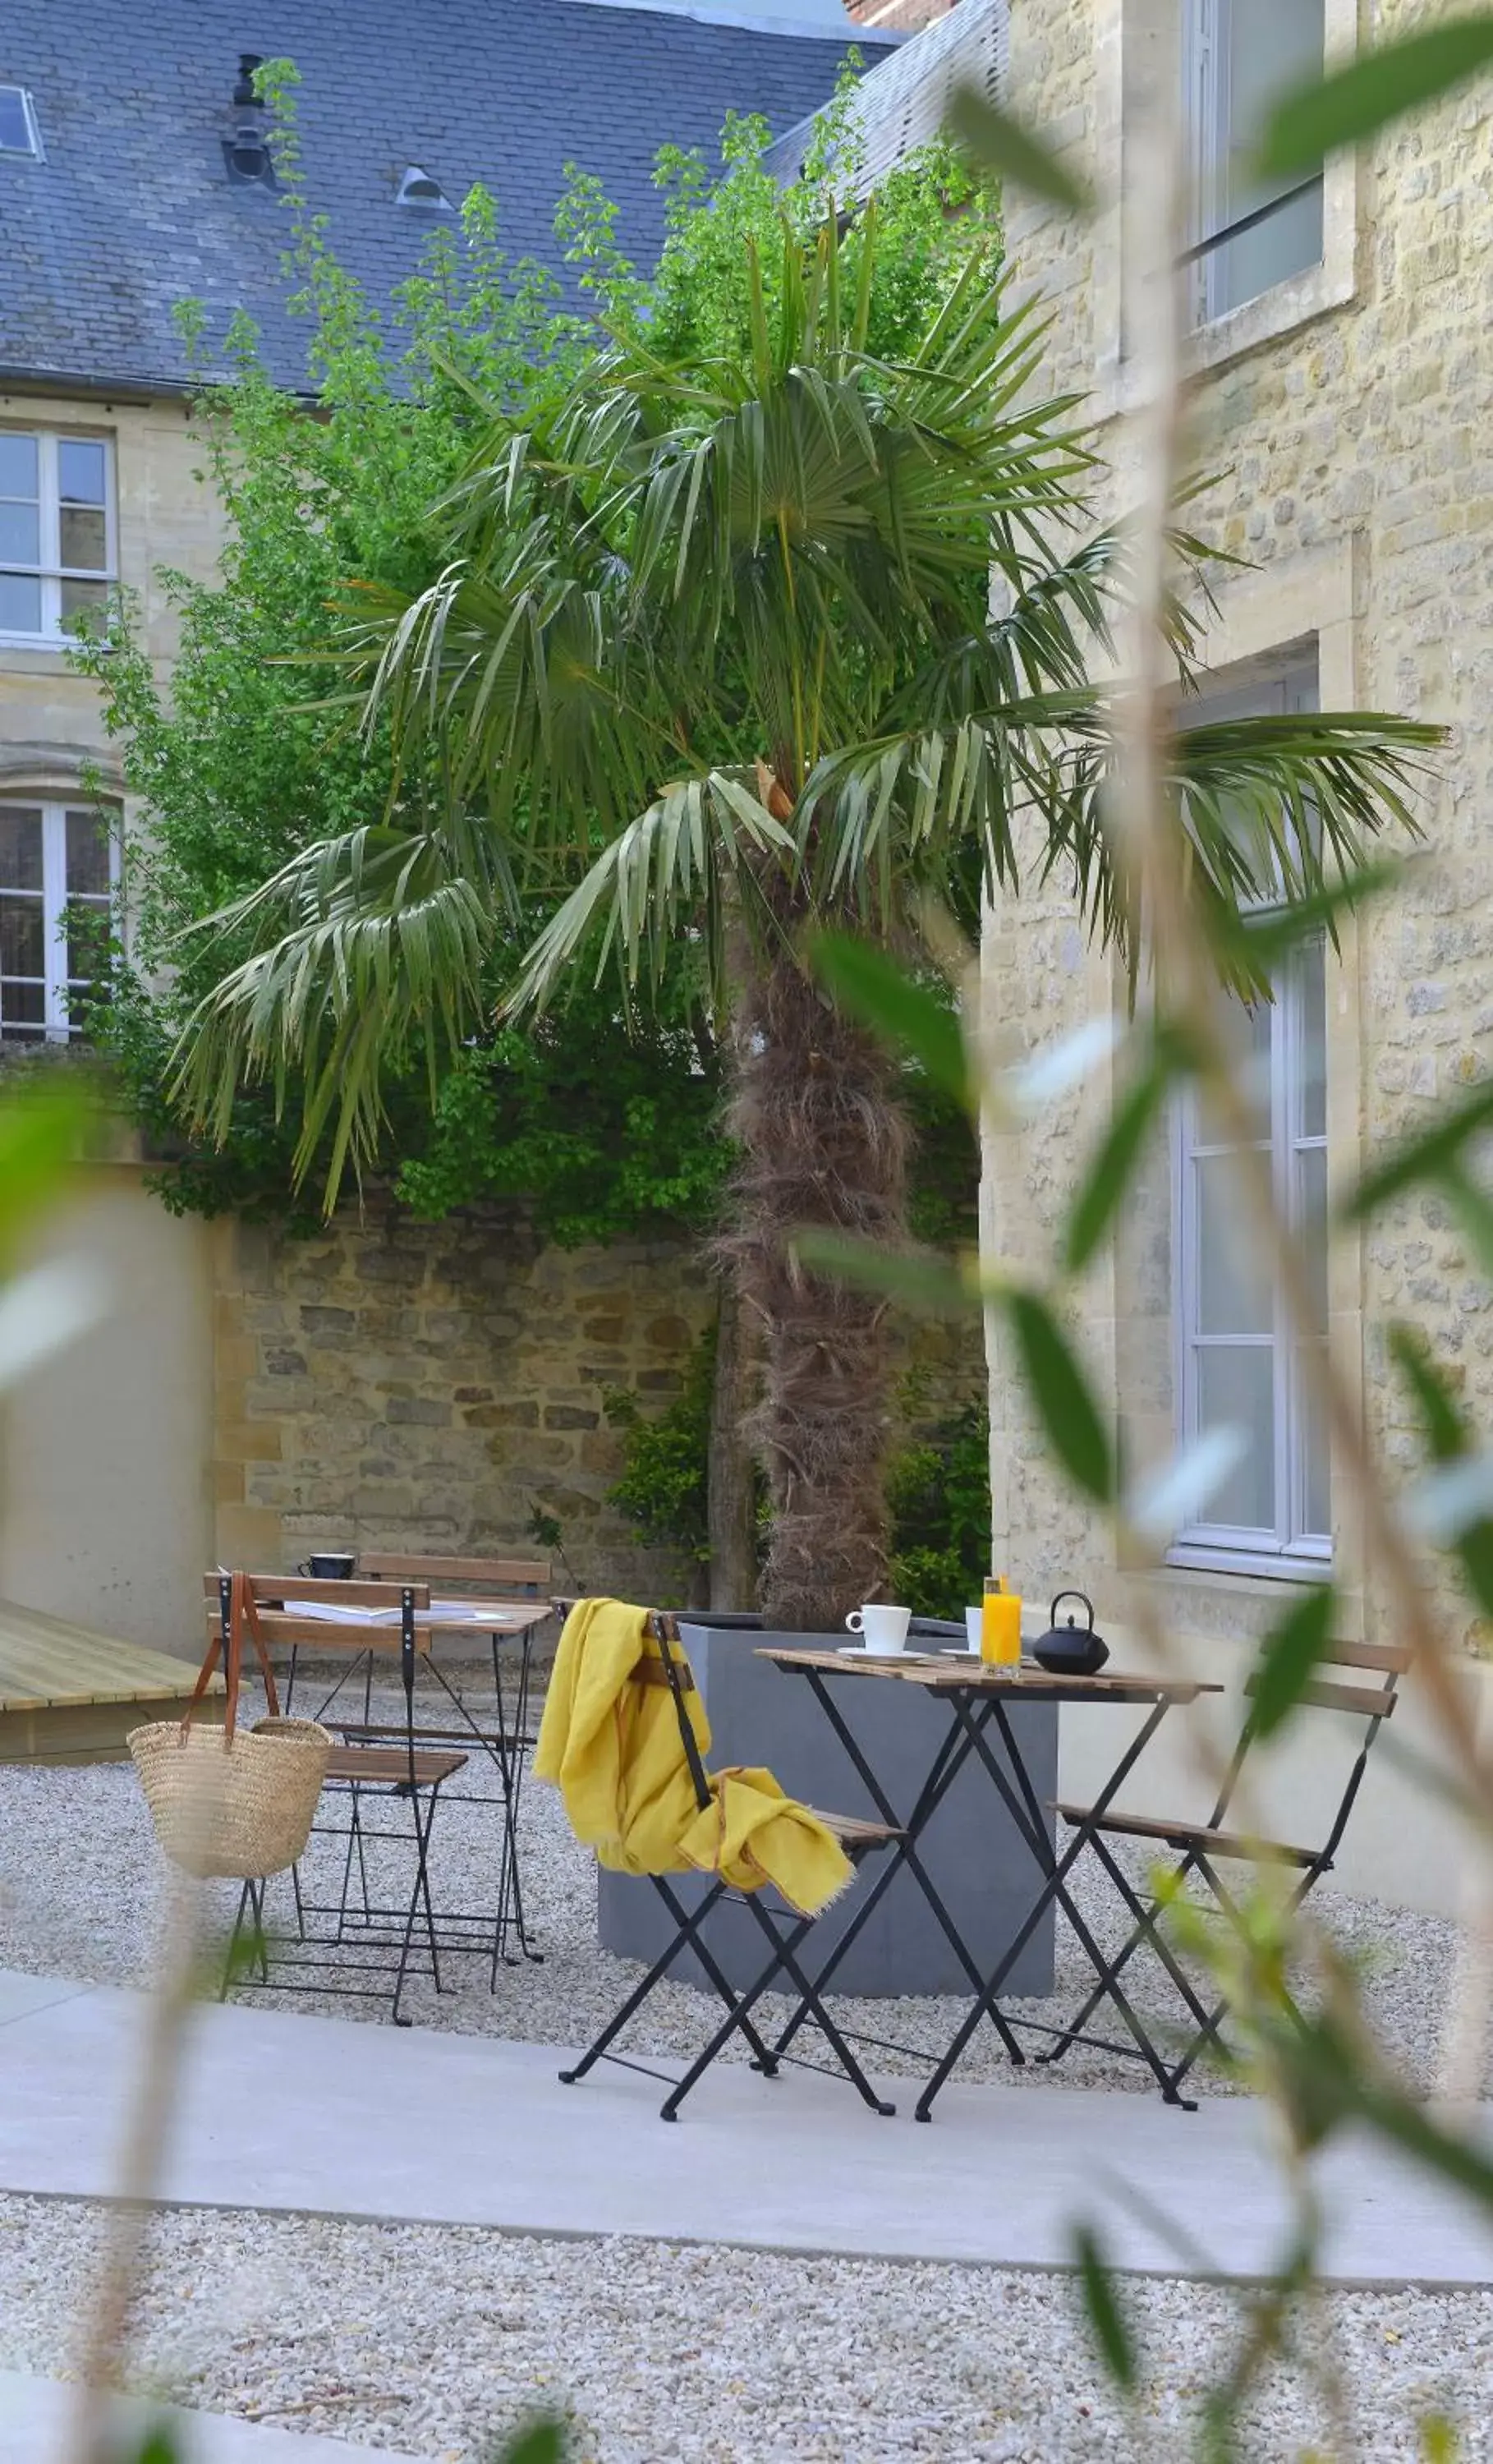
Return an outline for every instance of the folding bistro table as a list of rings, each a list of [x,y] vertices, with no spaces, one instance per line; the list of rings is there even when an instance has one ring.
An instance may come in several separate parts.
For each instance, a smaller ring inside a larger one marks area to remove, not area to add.
[[[820,1994],[831,1984],[834,1969],[900,1868],[908,1867],[964,1967],[974,1993],[972,2006],[920,2094],[915,2118],[928,2122],[934,2101],[984,2018],[988,2018],[1014,2064],[1026,2060],[1013,2030],[1019,2026],[1057,2037],[1063,2031],[1009,2016],[999,2008],[999,1991],[1029,1938],[1054,1903],[1067,1919],[1108,2000],[1120,2014],[1133,2041],[1121,2049],[1100,2037],[1084,2040],[1141,2057],[1150,2067],[1166,2101],[1188,2106],[1067,1890],[1069,1874],[1170,1709],[1223,1688],[1196,1681],[1107,1673],[1091,1677],[1057,1676],[1024,1664],[1020,1673],[988,1667],[969,1653],[887,1655],[773,1645],[760,1655],[806,1682],[861,1779],[879,1818],[898,1833],[858,1911],[813,1981]],[[973,1754],[983,1768],[1032,1859],[1034,1893],[1028,1912],[993,1971],[982,1975],[919,1856],[918,1842],[955,1776]],[[1145,1708],[1147,1715],[1060,1854],[1054,1844],[1050,1809],[1039,1802],[1009,1711],[1012,1703],[1034,1700]],[[911,1808],[893,1806],[833,1694],[841,1683],[892,1682],[915,1686],[949,1707],[949,1723]],[[780,2056],[810,2013],[802,2004],[772,2050]]]
[[[448,1930],[442,1947],[458,1950],[484,1947],[491,1934],[494,1981],[500,1962],[517,1965],[508,1947],[512,1937],[521,1958],[538,1961],[542,1956],[528,1934],[523,1906],[517,1845],[516,1818],[526,1753],[535,1742],[529,1731],[533,1631],[555,1612],[549,1599],[481,1598],[468,1595],[434,1599],[418,1617],[436,1638],[460,1634],[487,1636],[491,1641],[495,1715],[491,1727],[475,1716],[431,1655],[428,1664],[450,1701],[450,1716],[433,1725],[423,1721],[417,1732],[422,1744],[459,1747],[487,1755],[497,1774],[499,1797],[491,1799],[448,1790],[444,1802],[501,1802],[504,1840],[496,1907],[489,1912],[439,1912],[436,1923]],[[336,1603],[286,1601],[286,1606],[318,1620],[399,1624],[400,1608],[341,1610]],[[372,1665],[365,1676],[363,1723],[332,1722],[343,1735],[366,1741],[396,1732],[376,1727],[370,1722]],[[505,1681],[501,1645],[516,1638],[520,1648],[511,1685]],[[324,1718],[346,1678],[324,1700],[314,1716]],[[294,1654],[285,1706],[289,1712],[295,1683]]]

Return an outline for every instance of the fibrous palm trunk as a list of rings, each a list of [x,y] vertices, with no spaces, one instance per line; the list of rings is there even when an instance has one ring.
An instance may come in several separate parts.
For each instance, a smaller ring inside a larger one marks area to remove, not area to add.
[[[714,1609],[750,1610],[756,1602],[757,1580],[756,1513],[756,1464],[749,1425],[756,1398],[756,1351],[736,1283],[729,1273],[721,1278],[711,1405],[708,1476],[709,1604]]]
[[[755,1429],[769,1485],[773,1522],[760,1593],[766,1625],[800,1632],[838,1628],[849,1607],[878,1596],[887,1571],[887,1525],[883,1481],[889,1369],[884,1302],[852,1287],[810,1273],[793,1257],[793,1236],[809,1225],[897,1244],[904,1236],[909,1132],[887,1057],[870,1040],[832,1009],[786,951],[754,969],[742,989],[736,1023],[731,1130],[741,1151],[733,1187],[733,1232],[723,1243],[745,1307],[760,1326],[764,1383]]]

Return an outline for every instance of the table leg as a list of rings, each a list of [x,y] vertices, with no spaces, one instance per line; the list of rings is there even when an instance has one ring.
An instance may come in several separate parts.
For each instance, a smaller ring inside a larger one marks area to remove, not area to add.
[[[957,1712],[952,1720],[907,1821],[900,1818],[817,1670],[803,1672],[869,1795],[880,1818],[899,1834],[885,1856],[873,1885],[813,1981],[821,1994],[903,1865],[911,1871],[977,1993],[982,1982],[979,1970],[917,1853],[917,1837],[943,1798],[974,1747],[975,1737],[964,1733]],[[1011,2061],[1022,2066],[1026,2057],[999,2012],[992,2011],[990,2016]],[[773,2051],[779,2057],[810,2014],[802,2001]]]
[[[961,2023],[948,2050],[919,2098],[915,2113],[920,2123],[930,2120],[933,2101],[959,2061],[983,2015],[995,2016],[995,2003],[1002,1983],[1050,1905],[1060,1903],[1092,1963],[1102,1973],[1105,1964],[1065,1888],[1068,1872],[1095,1834],[1097,1824],[1153,1735],[1171,1704],[1166,1698],[1156,1704],[1061,1858],[1056,1858],[1008,1721],[1001,1717],[1002,1736],[1014,1765],[1021,1771],[1022,1805],[983,1739],[984,1721],[977,1722],[964,1697],[955,1697],[955,1709],[1044,1874],[1043,1883],[1024,1922],[990,1978],[978,1989],[973,2008]],[[1118,1986],[1107,1988],[1169,2101],[1177,2101],[1169,2075]],[[1032,1807],[1039,1814],[1034,1836],[1030,1816]],[[992,1700],[1002,1711],[1001,1697]]]

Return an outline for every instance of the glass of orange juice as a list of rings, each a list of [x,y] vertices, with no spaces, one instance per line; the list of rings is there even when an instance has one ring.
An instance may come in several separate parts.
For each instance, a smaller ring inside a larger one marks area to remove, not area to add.
[[[984,1580],[981,1615],[981,1659],[985,1664],[1014,1675],[1020,1673],[1021,1597],[1008,1590],[1004,1576],[995,1575]]]

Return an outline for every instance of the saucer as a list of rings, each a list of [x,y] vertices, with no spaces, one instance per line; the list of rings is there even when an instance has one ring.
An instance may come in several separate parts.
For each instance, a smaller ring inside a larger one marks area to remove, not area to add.
[[[904,1645],[871,1645],[859,1640],[836,1647],[838,1655],[884,1658],[902,1658],[911,1656]]]

